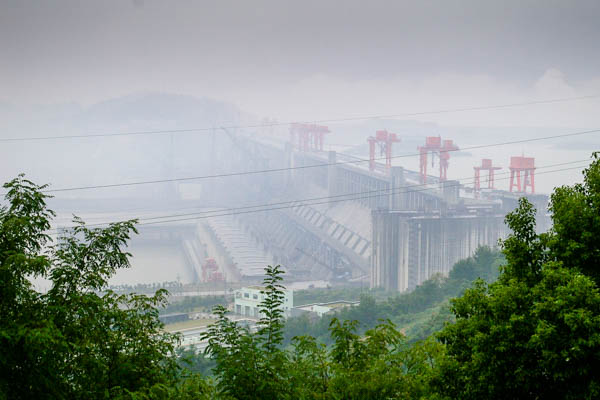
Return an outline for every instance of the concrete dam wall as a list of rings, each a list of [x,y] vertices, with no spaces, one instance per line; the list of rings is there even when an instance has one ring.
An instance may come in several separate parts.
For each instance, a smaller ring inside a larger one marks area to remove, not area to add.
[[[393,291],[402,291],[411,290],[435,274],[447,275],[452,267],[457,261],[471,256],[478,247],[484,245],[492,247],[496,246],[499,238],[507,237],[509,231],[504,222],[504,214],[477,216],[467,215],[445,216],[426,214],[414,212],[381,210],[373,212],[373,252],[371,260],[371,286]]]

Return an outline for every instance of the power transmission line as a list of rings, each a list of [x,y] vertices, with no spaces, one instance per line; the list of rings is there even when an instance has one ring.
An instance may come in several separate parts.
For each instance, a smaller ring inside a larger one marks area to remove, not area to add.
[[[330,199],[328,200],[319,202],[303,203],[304,200],[297,200],[285,202],[279,204],[293,204],[287,206],[263,208],[255,210],[251,210],[236,212],[222,212],[235,209],[230,209],[202,212],[201,214],[213,212],[213,215],[204,215],[190,214],[195,217],[167,219],[162,218],[168,218],[177,216],[169,216],[145,218],[140,218],[141,221],[150,221],[154,219],[163,219],[162,221],[142,222],[138,223],[137,226],[173,222],[177,222],[217,217],[252,213],[270,211],[293,208],[302,205],[312,206],[316,205],[327,204],[338,202],[351,201],[377,197],[381,196],[381,194],[332,200],[332,198],[344,196],[352,196],[352,193],[343,195],[322,197],[316,199]],[[579,166],[559,169],[537,173],[536,175],[542,175],[550,173],[560,172],[577,169],[587,166],[587,164]],[[412,193],[430,190],[431,189],[426,187],[418,190],[405,190],[397,192],[391,190],[391,193]],[[127,220],[109,222],[85,225],[88,227],[93,227],[104,226],[113,223],[126,221]],[[71,229],[75,226],[60,228],[49,230],[57,232],[63,229]],[[455,184],[446,185],[446,187],[454,187],[464,185],[459,182]],[[406,189],[411,187],[424,186],[422,185],[412,185],[399,188],[397,189]],[[260,207],[260,205],[255,206],[241,207],[239,209]],[[554,166],[574,163],[574,162],[552,165]],[[511,179],[509,177],[495,179],[502,180]],[[278,203],[272,203],[269,205],[277,205]],[[382,191],[390,191],[390,189],[386,189]]]
[[[406,117],[425,115],[472,111],[477,111],[495,109],[511,108],[531,105],[548,104],[562,102],[591,99],[600,97],[600,94],[543,100],[518,103],[512,103],[497,105],[464,107],[407,113],[350,117],[342,118],[325,119],[308,121],[284,122],[277,122],[261,124],[237,125],[224,126],[224,128],[234,129],[253,128],[258,128],[290,125],[294,123],[334,123],[365,120]],[[134,131],[115,133],[107,133],[80,135],[63,135],[51,136],[0,138],[0,142],[38,141],[43,140],[78,139],[105,137],[136,136],[143,135],[175,134],[210,131],[215,127],[200,127],[196,128],[161,130]]]
[[[300,199],[289,200],[278,202],[266,203],[223,209],[200,211],[182,214],[175,214],[144,218],[140,217],[135,219],[146,221],[152,220],[179,217],[212,213],[219,212],[243,210],[287,204],[300,203],[344,197],[375,193],[380,193],[378,196],[389,194],[394,194],[396,190],[420,187],[424,187],[425,190],[430,190],[430,184],[424,184],[415,184],[403,186],[400,188],[391,188],[379,189],[357,192],[353,192],[342,194]],[[561,163],[545,165],[536,167],[536,170],[584,162],[587,163],[576,168],[587,166],[590,159],[583,159]],[[179,211],[202,208],[207,207],[189,207],[172,210]],[[455,179],[456,181],[475,180],[472,176]],[[500,175],[507,175],[511,171],[494,174],[496,177]],[[102,225],[106,223],[100,223],[98,224],[88,224],[88,226]],[[463,185],[472,182],[462,182]],[[134,209],[129,211],[139,211],[139,209]],[[481,178],[485,183],[485,178]],[[454,185],[447,185],[450,187]]]
[[[100,185],[94,185],[44,190],[43,193],[51,193],[80,190],[97,189],[120,187],[162,183],[221,178],[236,176],[240,176],[269,173],[312,168],[333,166],[337,165],[358,164],[370,162],[370,159],[358,159],[356,160],[344,161],[332,163],[323,163],[319,164],[258,170],[226,173],[200,176],[140,181]],[[599,129],[534,138],[502,142],[490,144],[470,146],[455,150],[447,150],[448,152],[463,151],[485,148],[539,141],[575,136],[593,133],[600,133]],[[401,155],[393,156],[390,158],[402,158],[420,156],[420,152]],[[382,160],[386,157],[374,158],[374,160]]]
[[[363,194],[387,192],[394,189],[387,188],[385,189],[381,189],[358,192],[354,192],[337,195],[311,198],[298,199],[281,202],[271,203],[266,203],[218,210],[219,212],[224,211],[248,209],[249,208],[266,207],[275,205],[318,200],[357,195]],[[536,167],[537,170],[541,169],[565,165],[583,162],[589,162],[589,159],[584,159],[562,163],[545,165]],[[215,212],[213,211],[200,211],[200,212],[176,215],[169,215],[160,217],[144,218],[144,220],[180,216],[201,214],[204,213]],[[415,184],[413,185],[403,186],[403,188],[428,186],[431,184]],[[178,210],[205,208],[206,207],[189,207],[177,209]],[[473,179],[472,177],[456,178],[455,180],[461,181],[467,179]],[[503,172],[495,174],[495,176],[507,174],[511,172]],[[126,211],[138,211],[141,209],[134,209]],[[144,210],[147,211],[152,211],[150,210]]]
[[[160,223],[185,221],[231,215],[243,214],[250,213],[276,210],[296,207],[303,204],[296,204],[284,207],[268,208],[256,210],[252,210],[243,212],[222,214],[187,218],[167,220],[162,221],[146,222],[139,223],[138,225],[148,225]],[[351,201],[382,196],[379,194],[376,195],[364,196],[346,199],[328,200],[327,201],[304,204],[309,206],[333,203],[334,202],[338,202]],[[588,164],[579,166],[542,172],[535,175],[540,175],[557,172],[582,168]],[[420,192],[430,190],[429,188],[423,188],[423,189],[398,192],[398,194],[403,193],[407,193]],[[448,185],[445,187],[457,187],[461,184]],[[498,180],[503,180],[510,179],[510,177],[503,178],[499,178]]]
[[[401,187],[402,188],[390,188],[373,190],[326,196],[291,200],[281,202],[269,203],[265,203],[251,206],[247,206],[224,209],[209,211],[201,211],[193,213],[177,214],[155,217],[141,218],[139,219],[145,221],[159,219],[170,218],[203,214],[214,212],[233,211],[264,207],[269,207],[279,205],[331,199],[343,197],[352,196],[375,193],[379,193],[379,196],[389,194],[394,194],[395,190],[419,187],[424,187],[427,191],[429,184],[414,184]],[[536,170],[584,162],[588,165],[589,159],[579,160],[536,167]],[[474,181],[474,177],[467,177],[465,178],[458,178],[457,181],[462,181],[470,179]],[[509,174],[510,171],[506,172],[496,173],[495,176]],[[485,178],[481,180],[485,182]],[[452,185],[447,185],[451,187]],[[581,166],[576,167],[580,168]]]

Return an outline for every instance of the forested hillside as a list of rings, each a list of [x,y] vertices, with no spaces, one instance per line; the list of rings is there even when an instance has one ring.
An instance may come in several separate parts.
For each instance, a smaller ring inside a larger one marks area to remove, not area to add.
[[[377,296],[385,293],[377,291],[364,291],[362,295],[354,289],[347,290],[337,289],[331,298],[327,289],[320,289],[319,292],[325,292],[326,296],[312,296],[322,301],[331,301],[335,298],[349,300],[356,294],[361,303],[357,306],[344,308],[340,312],[314,320],[307,315],[288,319],[285,328],[286,343],[290,343],[295,336],[310,335],[325,343],[330,344],[329,328],[331,321],[335,318],[342,320],[358,320],[357,330],[361,333],[368,329],[374,328],[380,320],[390,320],[405,334],[410,342],[424,339],[434,332],[442,328],[444,323],[453,320],[448,299],[461,295],[477,278],[489,283],[497,279],[504,258],[500,252],[483,247],[478,249],[474,256],[456,263],[448,277],[435,276],[416,288],[410,293],[388,296],[383,300],[377,301]]]

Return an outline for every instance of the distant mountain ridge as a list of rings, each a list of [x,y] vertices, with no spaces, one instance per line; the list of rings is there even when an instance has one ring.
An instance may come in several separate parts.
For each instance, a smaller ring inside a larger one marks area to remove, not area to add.
[[[98,185],[115,182],[133,181],[205,173],[207,168],[209,147],[207,132],[192,132],[178,135],[121,136],[123,137],[11,142],[6,144],[8,150],[0,160],[0,180],[7,181],[23,171],[36,182],[51,183],[55,187]],[[166,93],[151,92],[133,94],[110,99],[86,106],[75,103],[48,105],[17,106],[6,103],[0,104],[0,137],[32,137],[106,134],[144,131],[207,128],[255,122],[252,118],[246,115],[235,105],[213,99]],[[151,185],[132,189],[70,192],[61,193],[60,197],[94,197],[103,198],[141,196],[158,196],[169,188],[164,185]]]
[[[153,129],[157,130],[168,129],[181,129],[216,126],[239,123],[240,119],[251,119],[235,105],[210,98],[158,92],[149,92],[126,95],[109,99],[87,106],[75,103],[47,104],[24,106],[17,106],[7,102],[0,103],[0,137],[10,137],[45,136],[61,134],[89,134],[108,129],[130,130]]]

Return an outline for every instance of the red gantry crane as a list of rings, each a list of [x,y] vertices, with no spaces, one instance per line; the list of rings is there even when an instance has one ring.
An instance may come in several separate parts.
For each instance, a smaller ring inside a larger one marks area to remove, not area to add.
[[[369,153],[370,157],[369,166],[370,171],[374,171],[376,166],[375,157],[375,149],[377,145],[380,150],[380,156],[385,154],[386,160],[386,168],[389,170],[391,167],[392,151],[392,147],[393,143],[400,142],[400,140],[395,133],[391,133],[385,130],[378,130],[373,138],[373,135],[367,139],[369,146]]]
[[[526,193],[529,186],[532,195],[535,193],[535,177],[534,173],[535,169],[535,158],[532,157],[517,156],[511,157],[510,168],[510,184],[509,188],[510,192],[513,192],[513,188],[516,187],[516,191]],[[523,184],[521,187],[521,173],[523,173]],[[514,181],[516,176],[516,182]]]
[[[297,147],[302,151],[323,151],[324,139],[325,134],[330,133],[329,127],[325,126],[313,124],[297,123],[293,123],[290,127],[290,141],[293,146],[296,146],[296,139],[297,141]]]
[[[417,148],[420,153],[420,169],[421,181],[424,185],[427,181],[427,172],[428,154],[432,153],[432,166],[433,168],[435,155],[439,156],[440,164],[440,174],[439,176],[440,182],[447,180],[447,170],[449,165],[450,153],[451,151],[455,151],[459,149],[453,142],[453,140],[443,140],[439,137],[426,137],[425,145]]]
[[[312,125],[312,129],[311,131],[313,142],[313,149],[316,151],[323,151],[324,139],[325,134],[330,133],[329,127],[325,126],[317,125]]]
[[[293,123],[290,127],[290,139],[292,146],[297,146],[299,150],[303,151],[307,151],[309,146],[309,130],[307,124],[297,123]],[[297,138],[297,144],[295,143]]]
[[[218,266],[216,262],[213,258],[207,258],[204,265],[202,269],[202,278],[203,282],[219,282],[224,280],[223,275],[219,270]]]
[[[481,166],[475,166],[474,169],[475,173],[474,180],[474,191],[477,198],[480,191],[480,171],[483,170],[488,172],[488,189],[494,189],[494,171],[502,169],[501,167],[493,166],[491,159],[482,159]]]
[[[439,158],[440,156],[440,181],[444,181],[447,180],[447,171],[449,164],[450,155],[449,151],[456,151],[460,148],[453,143],[453,140],[444,140],[443,145],[440,151]]]

